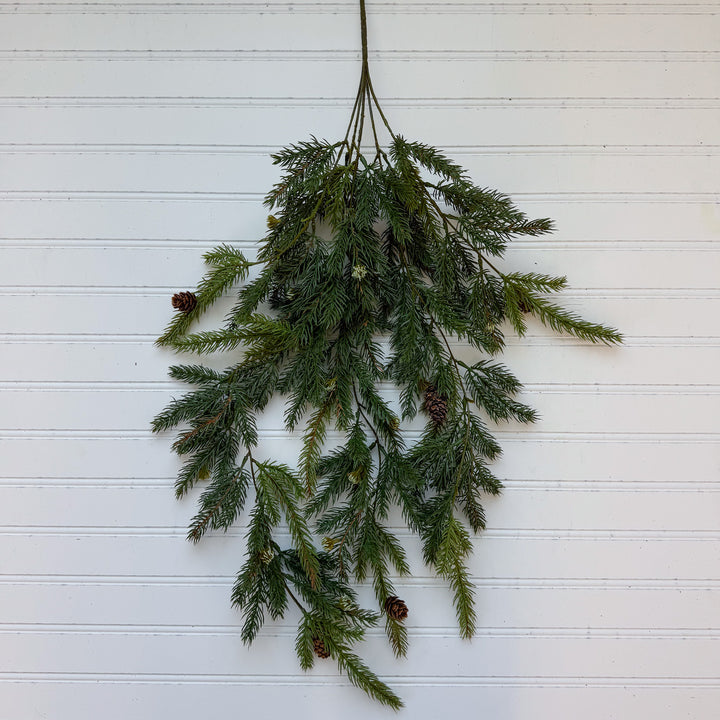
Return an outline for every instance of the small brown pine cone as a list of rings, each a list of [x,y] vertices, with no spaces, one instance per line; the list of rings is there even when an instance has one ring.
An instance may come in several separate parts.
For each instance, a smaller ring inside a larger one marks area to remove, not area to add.
[[[448,408],[447,404],[447,400],[444,396],[440,395],[434,385],[429,385],[425,391],[425,399],[424,406],[426,411],[436,426],[442,426],[446,420]]]
[[[173,295],[172,300],[172,307],[187,315],[194,309],[197,304],[197,299],[194,293],[187,291],[182,291]]]
[[[316,656],[322,659],[326,659],[330,657],[330,654],[325,645],[322,639],[318,637],[313,637],[313,646],[314,652]]]
[[[408,608],[404,601],[396,596],[390,596],[385,601],[384,608],[387,615],[397,621],[402,621],[406,619],[408,615]]]

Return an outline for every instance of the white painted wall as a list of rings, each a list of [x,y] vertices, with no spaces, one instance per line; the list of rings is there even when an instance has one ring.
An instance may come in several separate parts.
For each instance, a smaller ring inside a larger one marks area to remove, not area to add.
[[[554,217],[559,230],[550,238],[517,242],[507,259],[517,267],[570,275],[567,305],[620,328],[628,338],[622,350],[592,348],[534,329],[527,343],[511,343],[505,359],[527,385],[526,397],[544,416],[533,429],[505,428],[499,434],[506,452],[496,471],[507,479],[505,496],[487,504],[489,529],[476,543],[474,559],[480,631],[471,644],[457,639],[447,590],[416,561],[416,576],[398,584],[410,607],[411,650],[407,661],[394,661],[379,634],[369,641],[365,657],[408,701],[401,718],[433,720],[449,713],[497,720],[646,718],[711,720],[720,708],[720,458],[718,422],[720,399],[720,3],[411,3],[369,5],[373,77],[393,125],[406,136],[441,146],[470,169],[478,183],[510,192],[531,215]],[[148,421],[178,389],[164,378],[173,357],[151,345],[169,318],[171,292],[193,286],[202,271],[201,252],[224,240],[248,247],[264,232],[262,197],[275,176],[267,153],[311,133],[333,139],[343,133],[358,72],[357,14],[354,2],[239,3],[148,2],[0,3],[0,382],[0,720],[182,720],[215,716],[266,718],[389,717],[325,664],[303,675],[291,651],[293,619],[264,633],[253,652],[242,647],[228,592],[243,555],[242,528],[192,546],[183,539],[194,502],[175,503],[171,490],[176,469],[167,438],[151,437]],[[275,415],[265,422],[264,447],[292,458]]]

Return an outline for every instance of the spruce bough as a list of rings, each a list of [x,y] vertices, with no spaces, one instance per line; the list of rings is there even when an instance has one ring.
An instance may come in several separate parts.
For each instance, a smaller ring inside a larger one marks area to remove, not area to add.
[[[187,536],[197,543],[208,530],[228,530],[248,507],[245,560],[233,588],[232,601],[243,613],[242,640],[252,644],[267,616],[277,621],[294,605],[300,616],[295,647],[302,669],[311,668],[316,658],[332,657],[351,682],[382,703],[398,710],[403,702],[356,654],[353,647],[380,621],[396,656],[406,655],[405,603],[397,597],[393,579],[411,573],[405,549],[389,523],[390,512],[398,506],[409,530],[420,537],[424,562],[450,585],[461,637],[472,638],[476,624],[473,583],[467,567],[472,535],[486,527],[481,496],[499,494],[502,484],[489,467],[501,452],[487,421],[535,421],[535,411],[515,398],[522,385],[506,367],[492,359],[502,352],[507,327],[523,337],[529,315],[548,327],[586,341],[613,344],[622,341],[617,330],[582,319],[548,299],[566,286],[565,277],[501,271],[496,262],[514,237],[543,235],[553,229],[549,219],[529,220],[505,195],[475,186],[464,170],[432,147],[405,139],[391,130],[375,95],[368,68],[365,10],[361,0],[362,73],[346,136],[335,144],[313,138],[285,148],[272,157],[285,173],[267,196],[268,230],[255,262],[226,244],[205,255],[209,271],[157,342],[174,350],[202,355],[232,351],[233,363],[222,372],[199,365],[173,365],[169,376],[195,387],[153,419],[154,432],[182,427],[172,449],[184,459],[175,488],[179,498],[199,482],[207,482]],[[302,444],[295,468],[258,454],[257,418],[276,394],[285,398],[285,430],[301,435]],[[236,301],[221,329],[191,333],[191,325],[220,297],[236,291]],[[353,585],[369,582],[378,603],[373,611],[361,608]],[[406,425],[420,414],[427,416],[424,430],[410,441]],[[473,363],[457,357],[458,340],[476,350]],[[365,133],[372,137],[370,154],[360,149]],[[380,145],[379,130],[389,133],[389,144]],[[340,442],[326,443],[330,431]]]

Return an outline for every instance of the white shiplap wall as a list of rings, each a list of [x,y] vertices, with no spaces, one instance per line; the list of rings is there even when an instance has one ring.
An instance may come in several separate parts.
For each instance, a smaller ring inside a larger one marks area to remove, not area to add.
[[[480,631],[471,644],[457,639],[447,590],[415,561],[416,576],[398,584],[410,607],[411,651],[406,661],[394,661],[379,635],[369,641],[365,656],[408,702],[402,717],[433,720],[450,711],[502,720],[541,718],[711,720],[720,708],[720,457],[717,416],[720,403],[720,3],[415,3],[369,4],[372,74],[393,126],[407,136],[446,148],[480,183],[509,192],[530,215],[554,217],[559,231],[546,239],[517,242],[507,261],[517,267],[569,274],[567,305],[620,328],[628,338],[623,349],[589,348],[534,327],[527,343],[511,343],[505,359],[527,385],[526,398],[544,417],[533,429],[502,428],[505,456],[496,468],[508,485],[504,497],[487,503],[489,529],[476,543],[474,559]],[[359,69],[356,4],[182,2],[0,3],[0,385],[0,720],[159,720],[242,714],[256,718],[389,717],[324,663],[302,675],[292,654],[291,621],[268,629],[251,652],[238,639],[239,616],[229,606],[230,584],[243,556],[242,529],[192,545],[183,540],[193,502],[175,503],[171,490],[176,469],[167,438],[151,437],[148,421],[178,389],[164,379],[172,357],[151,345],[170,316],[169,295],[199,279],[202,251],[223,240],[251,247],[265,226],[261,198],[275,177],[267,153],[311,133],[332,139],[343,133]],[[279,443],[278,415],[265,421],[265,448],[293,458],[293,444]]]

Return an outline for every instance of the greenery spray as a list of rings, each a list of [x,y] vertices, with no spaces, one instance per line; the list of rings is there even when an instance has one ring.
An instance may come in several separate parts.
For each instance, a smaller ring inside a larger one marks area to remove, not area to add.
[[[204,255],[209,268],[194,292],[179,292],[172,300],[177,313],[157,344],[182,353],[225,354],[230,366],[220,372],[198,364],[173,365],[169,376],[193,387],[153,419],[154,432],[180,428],[172,449],[183,459],[175,490],[180,498],[199,482],[205,483],[188,535],[196,543],[209,530],[228,530],[244,512],[246,553],[231,595],[242,614],[241,640],[251,645],[268,617],[278,621],[294,606],[299,619],[295,647],[301,668],[308,669],[320,658],[332,658],[351,682],[382,703],[398,710],[403,702],[360,658],[355,649],[369,630],[381,622],[396,656],[407,652],[406,603],[398,597],[393,581],[411,573],[402,537],[418,535],[425,564],[449,585],[461,637],[472,638],[477,623],[473,583],[467,567],[472,535],[485,529],[482,496],[499,494],[503,485],[491,469],[501,450],[489,427],[502,421],[534,422],[536,412],[515,398],[522,385],[496,358],[504,350],[506,331],[524,336],[529,315],[552,330],[594,343],[616,344],[622,340],[617,330],[585,320],[548,299],[567,285],[564,277],[500,270],[498,260],[514,237],[548,234],[551,220],[526,218],[505,195],[474,185],[467,173],[435,148],[399,136],[390,127],[373,88],[369,69],[365,5],[360,1],[362,60],[359,86],[345,136],[335,143],[310,137],[271,156],[285,174],[267,195],[268,227],[255,262],[226,244]],[[258,452],[257,419],[276,395],[285,400],[284,428],[302,443],[293,468]],[[192,325],[216,300],[232,291],[235,303],[219,329],[191,332]],[[372,586],[375,607],[364,608],[358,603],[357,584]],[[391,523],[401,516],[409,530],[397,535]]]

